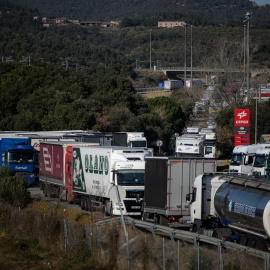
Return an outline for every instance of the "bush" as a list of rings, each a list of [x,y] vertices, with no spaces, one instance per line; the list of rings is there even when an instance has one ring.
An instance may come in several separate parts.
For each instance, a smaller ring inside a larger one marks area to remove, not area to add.
[[[27,185],[22,175],[16,175],[16,177],[9,167],[3,167],[1,168],[0,169],[0,201],[11,206],[19,207],[24,208],[31,202],[30,192],[27,189]]]

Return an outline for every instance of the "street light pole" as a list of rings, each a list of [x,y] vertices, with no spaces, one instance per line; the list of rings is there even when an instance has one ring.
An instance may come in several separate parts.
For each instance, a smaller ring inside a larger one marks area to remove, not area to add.
[[[250,92],[249,94],[250,88],[250,76],[249,63],[250,65],[249,54],[250,40],[249,36],[250,20],[252,16],[252,13],[250,12],[246,12],[247,28],[247,102],[249,102],[249,100]]]
[[[151,56],[151,35],[152,29],[150,29],[150,71],[152,68],[151,61],[152,63]]]
[[[185,67],[184,65],[185,70],[184,77],[184,84],[186,88],[187,71],[187,65],[186,61],[187,59],[186,55],[187,51],[187,26],[186,22],[184,26],[185,28],[185,41],[184,54],[185,52],[184,59],[185,64],[184,62]]]
[[[193,92],[193,61],[192,56],[193,50],[193,46],[192,31],[192,27],[194,26],[190,25],[191,29],[191,78],[190,85],[192,94]]]
[[[258,95],[258,90],[256,86],[256,105],[255,120],[255,144],[257,144],[257,109]]]

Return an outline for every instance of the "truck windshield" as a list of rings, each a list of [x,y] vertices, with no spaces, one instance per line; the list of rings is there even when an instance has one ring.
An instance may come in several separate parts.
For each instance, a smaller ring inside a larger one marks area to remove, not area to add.
[[[144,185],[144,174],[145,176],[144,170],[135,170],[137,171],[131,170],[127,170],[123,171],[118,171],[117,177],[117,181],[118,185],[127,186],[140,186]]]
[[[147,141],[132,141],[132,147],[147,147],[146,142]]]
[[[255,158],[253,167],[264,167],[265,161],[265,156],[263,155],[256,155]]]
[[[215,146],[216,142],[216,140],[206,140],[205,143],[206,146]]]
[[[10,151],[8,152],[7,161],[10,164],[33,164],[34,162],[34,152],[32,151],[24,151],[19,150],[15,151]]]
[[[236,155],[238,154],[233,154],[231,160],[230,165],[239,166],[241,165],[242,160],[243,156],[240,154]]]

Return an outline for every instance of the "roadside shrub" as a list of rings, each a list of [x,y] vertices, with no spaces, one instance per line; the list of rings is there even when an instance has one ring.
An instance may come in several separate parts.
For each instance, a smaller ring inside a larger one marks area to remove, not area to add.
[[[0,202],[7,204],[11,206],[25,208],[31,201],[30,193],[27,189],[27,185],[22,175],[16,175],[16,177],[9,167],[1,167],[0,170]]]

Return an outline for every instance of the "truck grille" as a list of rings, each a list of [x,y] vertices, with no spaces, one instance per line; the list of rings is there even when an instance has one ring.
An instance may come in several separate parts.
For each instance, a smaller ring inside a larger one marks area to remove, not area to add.
[[[144,197],[144,190],[126,190],[126,198],[142,198]],[[139,197],[138,196],[139,194]]]
[[[142,203],[143,202],[137,202],[133,200],[124,200],[125,208],[126,206],[126,211],[130,213],[135,212],[139,212],[141,211]]]

